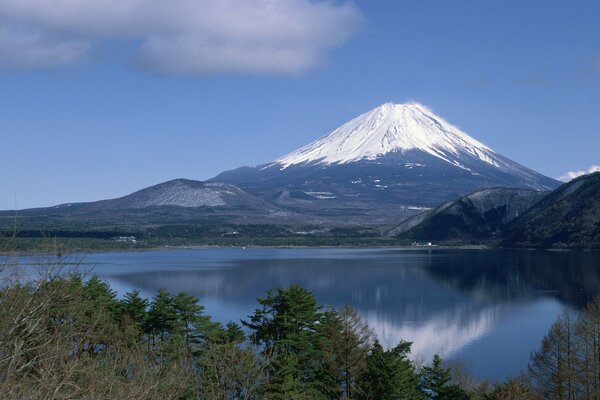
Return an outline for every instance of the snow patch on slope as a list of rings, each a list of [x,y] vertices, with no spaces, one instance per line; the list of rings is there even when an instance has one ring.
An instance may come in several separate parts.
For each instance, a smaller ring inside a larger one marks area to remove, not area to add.
[[[224,206],[227,204],[222,197],[223,194],[220,187],[211,188],[211,184],[207,184],[206,187],[199,188],[190,186],[180,182],[175,182],[169,190],[157,193],[152,197],[136,202],[134,208],[143,208],[153,206],[169,206],[192,207],[199,207],[203,206],[210,207]]]
[[[469,170],[457,160],[462,156],[470,156],[497,167],[504,164],[491,149],[461,131],[437,116],[423,105],[417,103],[401,104],[387,103],[355,118],[329,134],[301,148],[278,159],[274,163],[280,165],[283,170],[291,165],[315,162],[324,164],[345,163],[361,160],[372,160],[392,152],[404,152],[412,150],[420,150],[460,168]]]

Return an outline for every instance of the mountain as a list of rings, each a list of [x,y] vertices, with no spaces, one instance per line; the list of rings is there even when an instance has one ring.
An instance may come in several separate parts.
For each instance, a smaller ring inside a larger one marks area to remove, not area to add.
[[[183,179],[175,179],[146,188],[120,198],[88,203],[79,207],[79,211],[121,210],[132,209],[141,209],[151,207],[182,207],[186,208],[207,207],[217,207],[228,208],[241,207],[245,208],[268,207],[263,201],[233,185],[224,183],[206,182]]]
[[[558,186],[559,182],[531,170],[495,152],[450,124],[419,103],[395,104],[387,103],[357,117],[325,136],[270,163],[254,167],[244,167],[222,173],[210,181],[233,184],[273,204],[299,212],[310,212],[342,217],[358,217],[374,223],[388,223],[400,220],[417,211],[437,206],[441,203],[481,188],[492,187],[514,187],[548,191]]]
[[[409,218],[388,232],[389,235],[418,240],[472,240],[496,238],[500,236],[510,223],[516,219],[546,195],[548,193],[529,189],[497,188],[490,188],[481,190],[445,203],[432,210],[426,211]]]
[[[271,205],[233,185],[224,183],[205,182],[183,179],[176,179],[143,189],[119,198],[93,202],[71,203],[51,207],[21,210],[17,213],[10,211],[0,211],[0,226],[10,226],[16,222],[23,229],[39,229],[80,227],[133,226],[180,223],[197,223],[208,218],[222,217],[263,221],[265,217],[277,217],[279,211]]]
[[[542,199],[509,226],[509,230],[506,237],[500,244],[506,247],[558,247],[562,246],[575,247],[600,247],[600,172],[575,179],[565,184]]]

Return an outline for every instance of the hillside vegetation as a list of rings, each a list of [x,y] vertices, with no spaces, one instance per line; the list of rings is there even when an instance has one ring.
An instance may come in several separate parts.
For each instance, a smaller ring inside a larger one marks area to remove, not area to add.
[[[505,246],[534,247],[600,247],[600,173],[594,173],[574,180],[562,186],[545,197],[525,214],[511,225],[506,237],[500,245]]]
[[[558,247],[577,248],[600,248],[600,172],[581,177],[563,185],[550,193],[519,189],[497,188],[478,191],[409,218],[388,232],[398,239],[463,243],[485,243],[508,247],[554,248]]]

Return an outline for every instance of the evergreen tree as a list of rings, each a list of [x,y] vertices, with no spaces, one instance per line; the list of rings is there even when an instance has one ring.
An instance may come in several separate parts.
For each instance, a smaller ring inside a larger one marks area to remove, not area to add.
[[[245,321],[242,323],[254,331],[252,339],[257,344],[269,349],[276,343],[280,346],[290,350],[306,347],[306,342],[312,338],[317,330],[317,326],[322,315],[313,295],[308,291],[298,285],[292,285],[287,289],[278,288],[269,290],[265,298],[256,299],[262,307],[256,310],[250,318],[250,322]]]
[[[275,360],[268,371],[271,377],[279,376],[281,367],[291,368],[286,355],[294,354],[294,360],[293,366],[298,369],[294,375],[304,387],[302,392],[308,392],[310,387],[315,386],[315,378],[320,366],[321,360],[319,356],[319,343],[321,335],[319,328],[323,315],[316,303],[314,296],[308,291],[298,285],[292,285],[286,289],[281,288],[269,290],[266,297],[257,299],[262,308],[256,309],[254,315],[250,316],[250,320],[242,323],[253,331],[251,338],[252,343],[262,347],[262,354],[269,359]],[[284,354],[283,358],[278,357],[280,353]]]
[[[90,303],[93,307],[102,309],[103,307],[110,312],[111,316],[117,318],[119,304],[116,298],[116,292],[112,290],[107,282],[100,280],[97,276],[93,275],[84,285],[83,288],[84,300]]]
[[[90,328],[90,331],[95,331],[95,335],[84,335],[78,339],[79,345],[78,352],[86,351],[90,354],[97,354],[101,349],[114,342],[120,333],[118,328],[119,312],[119,303],[116,299],[116,293],[112,290],[107,282],[101,280],[96,276],[94,276],[78,288],[72,287],[74,297],[79,297],[79,304],[76,305],[82,311],[82,315],[79,317],[84,325],[90,326],[101,326],[103,329],[94,329]]]
[[[273,360],[272,364],[274,372],[270,378],[265,390],[265,399],[281,400],[285,399],[296,400],[307,400],[312,398],[306,393],[306,389],[299,375],[299,369],[297,357],[293,354],[284,349],[278,353]]]
[[[227,343],[240,344],[245,341],[245,335],[241,327],[237,324],[233,322],[229,322],[226,326],[224,332],[225,332],[225,336]]]
[[[319,328],[319,334],[318,351],[319,363],[316,371],[315,378],[319,391],[325,395],[328,399],[337,399],[342,397],[342,372],[341,358],[339,354],[339,338],[341,330],[340,320],[337,311],[333,308],[328,308],[323,314]]]
[[[375,341],[369,354],[366,359],[367,367],[357,381],[356,394],[356,398],[360,400],[388,400],[411,399],[415,400],[424,398],[423,394],[418,390],[418,377],[411,362],[407,356],[410,351],[411,343],[407,342],[401,342],[394,348],[390,350],[384,350],[377,340]]]
[[[436,354],[433,359],[432,365],[423,367],[421,374],[421,378],[420,389],[428,400],[459,400],[468,399],[468,395],[459,386],[450,384],[451,378],[450,369],[443,367],[441,358]]]
[[[147,323],[148,313],[147,309],[149,303],[147,299],[141,297],[139,290],[135,290],[126,293],[121,303],[121,307],[123,314],[127,315],[139,330],[143,331]]]
[[[206,337],[196,358],[196,366],[199,373],[198,391],[200,398],[215,399],[249,399],[256,398],[263,380],[262,373],[264,366],[252,347],[241,346],[245,339],[243,331],[237,324],[230,322],[224,327],[219,323],[210,323],[210,332]]]
[[[173,298],[172,302],[176,314],[177,322],[177,328],[182,331],[186,341],[186,345],[189,347],[192,342],[197,341],[197,339],[193,333],[196,325],[201,321],[204,308],[202,305],[198,304],[198,299],[184,292],[182,292]]]
[[[177,318],[177,315],[172,296],[164,289],[159,289],[158,293],[152,299],[150,306],[148,318],[148,331],[152,334],[154,339],[158,335],[162,341],[169,335],[173,334]]]

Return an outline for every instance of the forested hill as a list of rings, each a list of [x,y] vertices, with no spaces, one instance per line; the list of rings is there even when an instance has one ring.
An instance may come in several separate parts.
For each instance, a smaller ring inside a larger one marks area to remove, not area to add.
[[[426,211],[409,218],[391,230],[390,235],[417,240],[463,240],[469,240],[488,239],[501,236],[503,231],[511,222],[528,209],[548,193],[529,189],[509,188],[491,188],[477,191],[453,201],[447,202],[432,210]]]
[[[594,173],[576,179],[560,187],[544,198],[511,225],[505,239],[500,243],[504,247],[600,247],[600,173]]]

